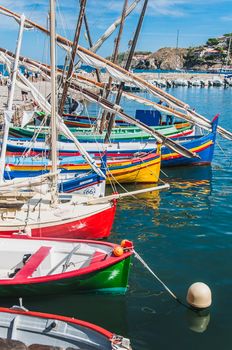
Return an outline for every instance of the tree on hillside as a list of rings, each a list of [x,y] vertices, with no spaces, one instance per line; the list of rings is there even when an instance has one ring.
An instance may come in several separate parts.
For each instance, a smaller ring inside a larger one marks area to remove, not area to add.
[[[207,46],[214,46],[219,44],[219,40],[216,38],[209,38],[206,43]]]

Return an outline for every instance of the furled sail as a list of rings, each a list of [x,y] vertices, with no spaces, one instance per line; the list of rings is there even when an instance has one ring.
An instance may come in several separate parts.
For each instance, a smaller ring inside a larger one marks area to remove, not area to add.
[[[71,83],[70,87],[81,92],[85,97],[88,101],[94,102],[98,104],[103,108],[112,113],[116,113],[118,115],[123,119],[132,124],[136,125],[143,130],[157,139],[157,141],[163,143],[174,151],[181,154],[186,157],[197,157],[196,154],[186,149],[182,146],[171,140],[165,137],[160,133],[147,126],[147,125],[125,114],[120,106],[116,106],[102,97],[100,97],[89,91]],[[19,72],[18,75],[19,79],[21,79],[23,83],[29,87],[32,94],[35,100],[39,105],[42,110],[49,114],[50,109],[50,105],[45,98],[38,91],[30,81]],[[58,127],[61,133],[73,141],[76,145],[85,159],[87,160],[90,165],[93,165],[93,160],[84,149],[82,145],[78,141],[63,122],[62,118],[58,116]]]
[[[126,99],[135,101],[139,103],[144,105],[149,106],[157,110],[166,115],[170,114],[176,117],[181,118],[195,125],[196,121],[193,115],[183,111],[179,111],[173,108],[168,107],[155,102],[138,95],[124,91],[122,94]],[[75,91],[78,87],[83,86],[83,87],[94,86],[103,90],[105,85],[94,80],[75,74],[74,73],[72,83],[72,89]],[[32,66],[38,70],[39,70],[41,74],[46,80],[50,80],[50,67],[47,65],[21,56],[20,59],[23,64],[29,69]],[[210,121],[205,118],[200,118],[200,115],[198,120],[197,125],[206,130],[211,132],[211,125]],[[6,55],[14,58],[14,54],[7,50],[0,48],[1,55]],[[27,87],[18,81],[17,84],[20,88],[25,90],[30,91]],[[57,74],[62,74],[62,70],[57,69]],[[110,93],[115,94],[118,92],[113,90]],[[78,85],[75,83],[78,82]]]
[[[133,83],[142,88],[146,90],[163,101],[167,102],[170,107],[184,110],[195,120],[195,124],[198,124],[198,122],[204,120],[210,126],[210,121],[203,116],[197,113],[190,108],[187,104],[176,98],[159,88],[144,80],[136,75],[132,73],[127,71],[121,67],[90,51],[80,46],[78,46],[77,54],[83,62],[88,62],[92,67],[97,68],[104,68],[110,73],[119,76],[121,80],[126,82],[132,79]],[[59,35],[57,35],[57,42],[65,47],[68,51],[73,42]],[[28,24],[33,26],[48,35],[50,35],[48,30],[42,26],[32,21],[27,19],[25,22]],[[232,140],[232,133],[219,126],[218,127],[218,132],[225,138]],[[0,9],[2,9],[6,12],[8,12],[14,16],[14,18],[19,18],[19,15],[1,6],[0,5]]]

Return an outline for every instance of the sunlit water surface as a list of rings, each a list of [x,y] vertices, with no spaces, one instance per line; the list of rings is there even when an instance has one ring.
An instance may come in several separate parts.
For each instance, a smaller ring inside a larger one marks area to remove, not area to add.
[[[128,293],[124,296],[100,295],[78,295],[50,297],[44,296],[34,299],[24,299],[24,306],[30,309],[73,316],[101,325],[107,329],[130,338],[134,349],[150,350],[155,349],[200,349],[231,349],[232,343],[231,321],[232,307],[232,270],[231,266],[232,254],[232,170],[231,143],[219,137],[212,166],[165,169],[161,177],[172,185],[169,191],[157,193],[138,199],[125,199],[118,204],[117,214],[110,240],[118,242],[125,238],[133,240],[136,250],[154,271],[180,299],[185,300],[187,289],[193,282],[202,281],[209,285],[212,291],[213,303],[208,316],[200,317],[189,311],[171,297],[138,260],[134,259],[131,270]],[[232,131],[232,89],[214,88],[210,89],[190,88],[169,89],[168,91],[188,103],[210,119],[216,114],[220,112],[220,125]],[[125,110],[133,114],[134,109],[142,107],[132,102],[123,101]],[[16,299],[2,300],[2,304],[8,306],[17,303]],[[128,189],[135,189],[131,185]],[[94,106],[91,113],[95,112]]]

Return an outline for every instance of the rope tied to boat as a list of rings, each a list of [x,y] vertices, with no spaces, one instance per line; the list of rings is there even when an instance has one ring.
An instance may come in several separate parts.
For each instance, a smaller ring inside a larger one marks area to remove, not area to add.
[[[146,269],[158,280],[165,289],[174,299],[178,300],[177,296],[170,290],[167,286],[152,270],[139,254],[134,250],[135,257],[139,260]]]
[[[134,254],[135,256],[142,264],[156,279],[163,287],[171,296],[172,297],[179,303],[187,308],[191,308],[179,299],[168,287],[155,273],[148,265],[138,253],[134,250]]]

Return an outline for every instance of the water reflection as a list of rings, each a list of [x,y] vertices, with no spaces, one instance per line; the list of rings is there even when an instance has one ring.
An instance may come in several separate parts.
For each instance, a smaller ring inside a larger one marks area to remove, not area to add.
[[[191,331],[198,333],[202,333],[205,332],[209,324],[210,320],[210,314],[208,311],[204,312],[195,312],[193,311],[188,309],[187,311],[186,309],[186,316],[188,327]]]
[[[198,208],[202,206],[199,202],[207,200],[207,196],[210,196],[212,189],[212,170],[211,166],[197,166],[195,167],[182,167],[165,169],[165,174],[161,173],[161,180],[170,184],[170,189],[169,191],[172,195],[172,201],[181,207],[186,207],[187,205],[194,206],[194,201],[190,203],[185,202],[187,198],[193,199],[194,196]],[[125,210],[135,209],[140,207],[147,206],[155,210],[159,209],[160,205],[161,199],[166,197],[164,193],[168,191],[153,191],[122,199],[119,203],[120,209]],[[152,187],[151,184],[129,184],[123,187],[117,186],[117,192],[132,191]],[[181,196],[183,200],[181,205],[176,199]],[[209,201],[203,204],[205,207],[209,205]],[[111,191],[110,186],[108,188],[108,195]]]
[[[173,188],[186,189],[200,188],[202,193],[209,194],[209,189],[211,192],[212,170],[212,166],[195,166],[193,167],[180,167],[166,168],[161,174],[161,178],[165,181],[171,184]]]
[[[165,231],[156,230],[163,226],[176,229],[192,225],[199,225],[199,219],[201,218],[204,211],[206,216],[211,209],[212,181],[212,170],[211,166],[199,166],[197,167],[182,167],[167,169],[166,176],[162,175],[163,181],[170,183],[170,189],[165,191],[158,191],[145,193],[135,198],[128,197],[121,200],[118,204],[117,219],[114,227],[120,227],[120,222],[125,219],[126,224],[131,226],[131,230],[137,231],[137,237],[141,240],[147,241],[148,236],[158,237],[156,236],[165,235]],[[129,192],[137,189],[141,189],[152,185],[127,185],[126,188]]]

